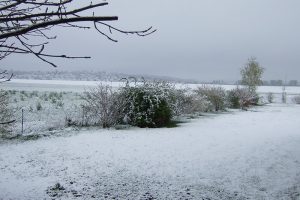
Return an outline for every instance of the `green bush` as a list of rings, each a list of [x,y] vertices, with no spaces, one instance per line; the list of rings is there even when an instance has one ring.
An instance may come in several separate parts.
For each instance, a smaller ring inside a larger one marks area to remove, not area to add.
[[[238,89],[233,89],[229,91],[228,91],[227,95],[227,99],[229,108],[237,109],[241,108],[241,97]]]
[[[166,83],[160,82],[143,82],[141,85],[135,84],[133,86],[127,85],[121,89],[120,95],[124,97],[123,99],[125,100],[123,113],[129,124],[143,128],[144,127],[154,128],[159,127],[166,127],[171,121],[172,116],[172,112],[170,104],[170,94],[172,87],[171,85]]]
[[[159,104],[159,105],[155,110],[153,117],[153,122],[154,120],[155,127],[161,127],[168,126],[170,123],[172,117],[171,110],[168,104],[165,100],[162,100]]]

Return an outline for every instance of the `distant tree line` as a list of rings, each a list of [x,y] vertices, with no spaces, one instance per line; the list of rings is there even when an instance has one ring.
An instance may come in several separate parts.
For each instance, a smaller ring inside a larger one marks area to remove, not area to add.
[[[298,80],[294,80],[284,81],[279,79],[277,80],[263,80],[261,85],[266,86],[298,86],[300,85]],[[235,84],[237,84],[241,85],[241,81],[239,81]]]
[[[263,85],[269,86],[267,85],[274,86],[298,86],[299,84],[300,83],[296,80],[290,80],[286,82],[282,80],[272,80],[268,81],[263,81]]]
[[[41,80],[70,80],[91,81],[120,81],[124,77],[132,77],[133,75],[131,74],[112,72],[87,70],[69,71],[60,70],[42,71],[28,71],[14,70],[9,72],[14,75],[14,79],[31,79],[36,80],[34,79]],[[150,75],[146,75],[140,74],[142,75],[134,75],[135,78],[141,79],[142,77],[146,80],[152,81],[156,80],[172,82],[181,83],[193,83],[195,84],[200,83],[194,80],[171,77],[167,76]]]

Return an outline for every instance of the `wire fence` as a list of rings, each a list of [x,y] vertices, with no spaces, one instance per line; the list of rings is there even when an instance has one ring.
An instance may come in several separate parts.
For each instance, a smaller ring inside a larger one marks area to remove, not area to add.
[[[46,110],[45,111],[37,112],[27,108],[23,108],[16,110],[14,113],[14,119],[15,121],[12,126],[12,131],[15,133],[25,135],[30,133],[34,133],[46,131],[50,131],[58,129],[65,127],[65,116],[63,110],[61,113],[55,112],[52,113]]]
[[[268,102],[268,97],[269,99],[271,94],[272,96],[272,103],[295,103],[299,104],[300,102],[297,101],[298,97],[300,97],[300,93],[290,93],[284,92],[278,93],[274,93],[268,92],[270,93],[261,93],[259,94],[263,101]]]
[[[87,117],[85,108],[80,103],[81,101],[74,102],[74,95],[68,95],[63,97],[63,101],[52,102],[50,97],[48,101],[43,98],[38,98],[34,100],[34,98],[30,98],[29,97],[27,101],[23,101],[23,105],[17,106],[14,111],[14,115],[12,119],[15,120],[11,125],[12,132],[18,134],[26,135],[27,134],[39,134],[46,131],[50,131],[59,130],[69,126],[75,125],[84,126],[87,122],[92,120]],[[296,93],[286,92],[282,92],[272,93],[272,103],[296,103],[300,104],[300,93]],[[259,93],[260,97],[264,100],[262,101],[268,103],[270,93]]]

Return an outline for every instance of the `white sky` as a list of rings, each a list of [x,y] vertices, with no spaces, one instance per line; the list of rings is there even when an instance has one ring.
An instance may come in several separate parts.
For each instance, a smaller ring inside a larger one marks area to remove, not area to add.
[[[109,6],[97,10],[96,15],[119,15],[119,21],[111,23],[116,26],[128,30],[144,29],[150,26],[159,29],[156,33],[147,37],[126,36],[115,33],[111,35],[120,41],[116,43],[109,41],[93,30],[87,31],[72,29],[68,30],[54,29],[52,33],[60,36],[57,40],[52,42],[48,51],[76,56],[90,55],[93,59],[87,60],[56,60],[55,63],[59,65],[59,69],[66,70],[91,70],[143,74],[163,75],[200,80],[236,80],[240,78],[239,70],[250,56],[255,56],[265,69],[264,79],[300,79],[300,0],[294,0],[191,0],[187,1],[169,0],[144,0],[116,1],[111,0]],[[51,67],[30,56],[13,56],[1,62],[2,68],[17,69],[51,70]]]

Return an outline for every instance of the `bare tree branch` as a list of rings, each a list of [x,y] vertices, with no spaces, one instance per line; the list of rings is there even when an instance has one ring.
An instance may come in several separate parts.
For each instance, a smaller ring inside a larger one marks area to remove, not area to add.
[[[91,0],[88,4],[78,7],[78,2],[75,0],[0,0],[0,60],[1,60],[12,54],[31,54],[52,66],[57,67],[54,63],[46,59],[49,58],[64,58],[68,59],[81,58],[91,58],[88,56],[69,56],[62,54],[53,55],[46,52],[47,46],[51,40],[56,39],[56,35],[48,35],[48,32],[54,27],[59,26],[65,28],[89,29],[93,27],[97,32],[114,42],[118,41],[111,36],[114,31],[123,34],[133,34],[139,36],[146,36],[155,32],[155,30],[151,27],[145,30],[139,31],[124,31],[107,23],[107,22],[119,20],[117,16],[100,16],[96,14],[98,8],[108,5],[108,3],[101,0]],[[91,22],[91,25],[82,25],[82,22]],[[39,42],[33,42],[31,41],[41,41]],[[103,27],[107,29],[102,30]],[[39,40],[33,39],[38,38]]]
[[[14,21],[27,20],[39,17],[46,17],[62,15],[58,12],[53,12],[49,13],[45,12],[47,13],[42,13],[32,14],[15,17],[9,17],[14,15],[7,16],[6,18],[0,18],[0,22],[7,22]],[[80,12],[94,8],[101,6],[104,6],[109,4],[107,3],[100,3],[98,4],[92,5],[83,7],[78,9],[72,10],[74,11],[66,12],[64,14],[65,16],[69,15],[73,15]]]
[[[17,120],[10,120],[12,121],[0,122],[0,126],[1,125],[11,124],[15,122]]]
[[[0,83],[7,82],[11,80],[13,76],[13,74],[9,74],[7,71],[8,70],[2,70],[4,71],[0,71]]]
[[[61,24],[65,24],[75,22],[83,22],[87,21],[90,22],[107,21],[111,21],[118,20],[118,17],[112,16],[113,17],[107,16],[103,17],[81,17],[71,18],[59,19],[50,21],[40,22],[42,23],[33,24],[24,28],[21,28],[17,30],[8,32],[6,33],[0,34],[0,40],[3,39],[11,37],[15,37],[18,36],[23,35],[31,31],[41,29],[39,28],[44,28],[49,26],[53,26]]]

